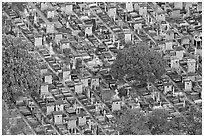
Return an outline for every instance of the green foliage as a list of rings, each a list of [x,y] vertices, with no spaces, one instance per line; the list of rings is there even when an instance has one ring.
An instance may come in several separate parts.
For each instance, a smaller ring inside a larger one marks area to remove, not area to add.
[[[111,68],[111,73],[115,79],[123,79],[124,77],[129,78],[131,77],[132,80],[137,80],[141,82],[154,81],[155,78],[160,78],[165,72],[165,65],[166,63],[158,52],[154,51],[148,48],[148,46],[140,44],[141,45],[135,45],[128,48],[124,48],[124,49],[118,52],[116,59],[112,65]]]
[[[202,113],[194,108],[195,107],[191,107],[187,114],[188,115],[187,117],[191,124],[190,128],[189,126],[187,133],[188,131],[188,134],[193,135],[202,135]]]
[[[168,134],[170,129],[171,129],[171,121],[170,123],[167,119],[169,115],[169,113],[164,109],[155,109],[150,113],[148,115],[149,119],[148,124],[149,128],[151,131],[151,132],[153,135],[158,134]]]
[[[7,132],[9,129],[11,125],[10,126],[9,119],[9,111],[7,107],[6,109],[5,103],[6,102],[2,101],[2,135],[5,135],[9,133]]]
[[[2,89],[3,93],[2,95],[4,100],[9,104],[10,104],[20,96],[28,94],[31,95],[39,95],[37,94],[36,94],[40,84],[40,78],[39,65],[37,59],[34,58],[28,51],[29,47],[26,43],[22,42],[22,39],[13,37],[13,36],[8,35],[10,36],[3,35],[2,40],[2,70],[2,84],[3,88]]]
[[[149,129],[148,128],[147,121],[148,121],[147,117],[145,117],[143,113],[136,109],[130,109],[132,110],[128,110],[122,114],[118,122],[119,123],[118,125],[120,130],[120,134],[125,135],[146,135],[151,134]]]
[[[184,133],[180,131],[185,131],[180,127],[178,126],[174,118],[170,121],[168,121],[169,113],[169,112],[164,109],[155,109],[150,113],[146,114],[140,111],[140,109],[131,109],[122,113],[122,114],[118,120],[118,126],[121,135],[150,135],[148,134],[155,135],[177,135],[184,134]]]

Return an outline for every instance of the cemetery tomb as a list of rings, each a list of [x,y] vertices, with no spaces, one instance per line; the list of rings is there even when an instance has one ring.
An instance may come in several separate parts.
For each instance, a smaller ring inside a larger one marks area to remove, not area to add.
[[[82,87],[82,83],[79,83],[75,84],[75,92],[79,94],[82,93],[83,89]]]
[[[42,36],[39,36],[35,37],[35,45],[36,47],[41,46],[42,46],[42,43],[43,39],[42,41]]]
[[[119,99],[118,101],[116,100],[112,102],[112,111],[116,111],[121,110],[121,103]]]
[[[46,74],[48,71],[46,64],[45,66],[43,66],[40,70],[41,75]]]
[[[188,68],[187,72],[195,72],[196,70],[196,60],[194,59],[188,59],[187,62],[187,68]]]
[[[77,29],[75,30],[73,30],[72,33],[73,36],[77,36],[81,31]],[[91,27],[91,29],[92,29],[92,28]]]
[[[182,60],[184,55],[184,51],[182,47],[177,47],[176,50],[176,57],[180,60]]]
[[[47,10],[48,6],[47,3],[41,2],[41,6],[39,7],[41,7],[41,11]]]
[[[46,75],[45,78],[45,83],[52,84],[52,75]]]
[[[139,8],[139,15],[144,16],[146,17],[147,13],[147,7],[142,6],[142,7]]]
[[[49,115],[53,113],[51,112],[54,112],[54,106],[55,108],[54,103],[50,103],[48,104],[47,105],[47,113],[45,114]]]
[[[63,112],[61,111],[55,111],[53,112],[54,122],[56,124],[62,124],[63,122]]]
[[[173,50],[173,41],[166,41],[165,50]]]
[[[175,57],[172,57],[171,60],[171,68],[179,69],[180,68],[179,59]]]
[[[66,81],[71,81],[71,77],[70,70],[63,70],[63,79]]]
[[[68,14],[72,14],[73,12],[73,5],[71,4],[67,5],[65,7],[65,13]]]
[[[80,116],[79,118],[78,116],[79,126],[83,126],[86,125],[86,116]]]
[[[55,42],[57,43],[62,40],[62,34],[60,33],[58,34],[56,34],[55,37]]]
[[[50,23],[51,24],[47,24],[46,31],[48,33],[54,33],[55,29],[54,28],[54,24]]]
[[[197,9],[198,12],[202,11],[202,2],[198,2]]]
[[[61,100],[55,102],[56,111],[64,111],[64,105],[67,103],[65,101]]]
[[[157,13],[156,18],[157,20],[161,22],[161,21],[165,21],[165,15],[162,11],[161,13]]]
[[[111,8],[108,10],[108,14],[110,18],[111,17],[115,19],[116,15],[116,8]]]
[[[133,10],[133,6],[132,2],[126,2],[126,8],[127,12],[132,12]]]
[[[55,15],[54,10],[48,10],[47,13],[47,18],[54,18]]]
[[[91,87],[99,87],[99,78],[93,78],[91,81]]]
[[[42,84],[41,87],[41,95],[45,95],[49,94],[48,87],[48,85],[46,84]]]
[[[188,79],[183,81],[185,82],[184,83],[185,91],[191,91],[192,89],[192,81]]]
[[[81,79],[81,80],[83,87],[88,87],[88,78],[85,78]]]
[[[180,10],[181,9],[174,9],[172,12],[172,18],[180,18],[181,17]]]
[[[61,41],[60,39],[61,47],[62,51],[64,49],[69,49],[70,47],[70,42],[66,39],[62,39]]]
[[[165,83],[164,86],[164,92],[165,94],[172,91],[173,89],[173,87],[171,83]]]
[[[190,44],[190,38],[188,37],[183,37],[181,40],[181,45]]]
[[[66,118],[68,122],[67,121],[68,129],[72,129],[76,128],[76,123],[77,119],[76,116],[71,116],[67,118]]]
[[[173,29],[172,31],[171,29],[167,31],[166,34],[166,40],[174,40],[174,34]]]
[[[90,25],[92,26],[86,26],[85,31],[85,36],[91,36],[92,34],[92,27],[94,26]]]
[[[125,36],[125,43],[131,43],[132,41],[132,34],[130,33],[126,33]]]
[[[183,9],[183,2],[174,2],[174,8],[177,9],[181,9],[179,10]]]

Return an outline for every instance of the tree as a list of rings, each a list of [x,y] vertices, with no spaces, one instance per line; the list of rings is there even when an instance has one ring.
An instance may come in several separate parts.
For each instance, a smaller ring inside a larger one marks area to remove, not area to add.
[[[2,92],[3,99],[6,103],[10,104],[14,102],[19,96],[26,95],[38,95],[38,91],[40,84],[40,72],[39,64],[36,58],[29,53],[30,45],[24,42],[22,42],[22,39],[14,37],[9,35],[10,36],[3,35],[2,38],[2,68],[2,76],[3,76],[2,80],[2,84],[3,88],[2,87],[3,94]]]
[[[189,111],[187,113],[187,117],[191,124],[187,131],[189,133],[187,134],[194,135],[202,135],[202,112],[198,110],[196,110],[192,105],[189,109]]]
[[[165,66],[166,62],[164,61],[162,57],[159,53],[148,48],[149,47],[142,43],[140,44],[135,45],[128,47],[130,48],[125,48],[122,50],[118,52],[116,59],[112,65],[111,66],[111,73],[115,79],[119,79],[130,78],[133,80],[140,81],[141,83],[151,81],[151,82],[154,81],[155,78],[160,78],[165,72]]]
[[[169,112],[164,109],[160,108],[162,109],[155,109],[150,113],[147,115],[149,118],[148,123],[149,129],[150,129],[152,134],[154,135],[157,134],[157,135],[160,134],[170,134],[171,124],[171,122],[166,119],[169,117]]]
[[[120,116],[120,117],[118,121],[118,127],[121,135],[146,135],[151,134],[150,130],[148,128],[148,124],[147,126],[148,118],[144,115],[143,111],[142,113],[139,109],[131,109],[126,111]]]

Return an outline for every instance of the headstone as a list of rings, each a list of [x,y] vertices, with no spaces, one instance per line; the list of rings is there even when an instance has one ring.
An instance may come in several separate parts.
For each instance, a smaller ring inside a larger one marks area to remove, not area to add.
[[[52,46],[54,44],[50,43],[49,48],[49,53],[50,55],[54,55],[55,54]]]
[[[160,93],[158,91],[157,94],[156,101],[159,102],[160,102]]]
[[[39,20],[36,14],[34,16],[34,24],[36,24],[37,25]]]

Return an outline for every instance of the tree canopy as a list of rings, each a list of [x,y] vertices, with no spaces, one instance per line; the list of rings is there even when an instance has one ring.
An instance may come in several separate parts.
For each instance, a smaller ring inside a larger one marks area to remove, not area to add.
[[[116,59],[112,65],[111,66],[111,73],[115,79],[131,78],[132,80],[136,80],[141,82],[154,81],[155,78],[160,78],[165,72],[165,65],[166,63],[160,54],[157,52],[148,48],[149,47],[142,43],[140,44],[134,45],[119,51],[117,55]]]
[[[193,135],[202,135],[202,112],[201,112],[197,110],[193,107],[190,107],[189,111],[187,113],[187,117],[191,124],[190,128],[189,126],[187,133],[188,131],[188,134]]]
[[[148,122],[149,130],[150,128],[151,132],[153,135],[158,134],[171,134],[170,131],[172,124],[169,120],[168,122],[169,112],[164,109],[153,109],[153,111],[147,115],[149,119]]]
[[[147,117],[144,116],[144,112],[143,114],[140,110],[136,109],[131,109],[129,110],[128,110],[121,115],[119,121],[118,120],[118,125],[120,130],[120,134],[123,135],[146,135],[151,134],[150,130],[148,128],[147,121],[148,121]]]
[[[144,113],[139,109],[131,109],[127,110],[122,114],[118,120],[118,126],[121,135],[151,135],[177,135],[182,134],[180,130],[183,130],[179,128],[176,127],[172,120],[170,121],[168,120],[169,114],[169,112],[164,109],[160,108],[161,109],[153,109],[152,112],[146,114]]]
[[[18,99],[19,96],[28,94],[31,95],[37,95],[40,84],[40,79],[39,64],[36,58],[29,53],[29,48],[31,47],[27,43],[23,42],[21,38],[17,38],[13,36],[9,35],[3,35],[2,38],[2,87],[3,85],[2,91],[3,91],[2,95],[5,102],[9,104],[13,102],[14,100]]]

